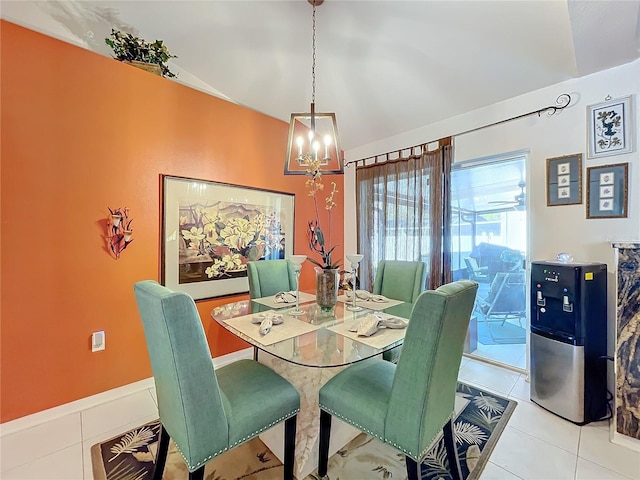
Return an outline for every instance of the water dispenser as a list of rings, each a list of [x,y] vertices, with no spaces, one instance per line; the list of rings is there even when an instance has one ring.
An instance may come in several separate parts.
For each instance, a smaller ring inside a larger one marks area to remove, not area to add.
[[[531,400],[542,407],[568,420],[580,425],[602,418],[607,414],[606,364],[603,358],[607,353],[607,266],[601,263],[568,263],[535,261],[531,265]]]

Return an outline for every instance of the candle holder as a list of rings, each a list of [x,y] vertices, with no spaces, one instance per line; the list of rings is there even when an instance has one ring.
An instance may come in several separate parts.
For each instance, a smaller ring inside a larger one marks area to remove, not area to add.
[[[352,300],[351,305],[347,306],[347,310],[352,311],[359,311],[364,309],[356,304],[357,299],[356,290],[356,271],[358,267],[360,262],[363,258],[362,254],[346,254],[347,261],[348,259],[351,264],[352,286]]]
[[[306,260],[307,256],[305,255],[290,255],[289,260],[294,264],[294,270],[296,278],[296,289],[297,287],[296,296],[296,306],[294,310],[287,312],[291,315],[298,316],[304,314],[304,311],[301,310],[299,306],[300,289],[299,286],[299,279],[302,267],[302,263]]]

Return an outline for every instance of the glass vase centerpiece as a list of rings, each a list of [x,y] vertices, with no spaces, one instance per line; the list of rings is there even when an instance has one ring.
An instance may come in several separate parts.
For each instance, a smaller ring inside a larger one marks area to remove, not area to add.
[[[324,269],[319,267],[315,267],[316,277],[316,303],[320,306],[322,311],[327,311],[332,310],[337,303],[339,280],[339,269]]]
[[[337,245],[331,246],[331,211],[336,205],[333,197],[338,192],[335,182],[331,182],[331,190],[325,200],[324,209],[327,213],[327,226],[326,235],[321,226],[320,217],[320,211],[318,205],[318,192],[324,188],[321,181],[320,160],[311,160],[307,169],[308,178],[306,184],[309,189],[309,195],[313,198],[315,210],[315,219],[308,222],[307,236],[310,249],[320,255],[321,261],[308,257],[309,261],[316,265],[315,269],[316,275],[316,302],[324,312],[332,310],[337,303],[339,280],[339,262],[332,262],[332,255]]]
[[[294,310],[287,312],[291,315],[298,316],[304,314],[304,311],[301,310],[299,305],[300,291],[300,275],[303,263],[307,257],[306,255],[290,255],[289,260],[293,263],[296,280],[296,306]]]
[[[352,288],[351,293],[351,304],[347,306],[347,310],[352,311],[359,311],[363,309],[362,307],[357,305],[356,284],[357,286],[356,276],[356,272],[358,268],[359,264],[362,260],[364,256],[361,254],[347,254],[346,257],[349,261],[351,266]]]

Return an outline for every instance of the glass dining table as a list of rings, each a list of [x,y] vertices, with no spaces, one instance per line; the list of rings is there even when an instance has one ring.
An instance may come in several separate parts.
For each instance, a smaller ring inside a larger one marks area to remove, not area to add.
[[[301,394],[301,407],[297,423],[295,477],[301,480],[317,468],[319,423],[318,391],[328,380],[350,364],[375,357],[381,357],[382,353],[401,345],[406,329],[381,329],[369,337],[358,336],[354,329],[366,317],[375,313],[384,318],[392,317],[408,319],[413,305],[391,300],[387,303],[357,301],[364,308],[359,311],[350,311],[345,297],[330,311],[323,311],[315,302],[315,297],[311,294],[301,292],[300,308],[304,314],[295,316],[289,313],[296,308],[295,303],[278,304],[271,298],[238,301],[216,307],[211,312],[212,318],[222,327],[253,346],[255,358],[289,380]],[[330,454],[334,453],[354,438],[360,431],[336,419],[332,428]],[[281,461],[283,460],[283,426],[279,425],[260,435],[262,440]],[[282,324],[276,324],[264,335],[260,333],[260,320],[277,314],[281,316]]]
[[[303,315],[293,317],[287,313],[295,308],[295,304],[281,304],[281,308],[274,308],[255,300],[244,300],[215,307],[211,313],[214,320],[224,328],[261,351],[268,353],[285,361],[301,366],[323,368],[344,366],[365,359],[373,357],[402,344],[403,335],[390,336],[388,344],[383,338],[377,342],[373,342],[368,338],[347,334],[348,327],[356,325],[365,317],[377,311],[384,316],[393,316],[408,319],[412,304],[400,303],[381,310],[377,304],[364,304],[362,311],[349,311],[344,303],[339,301],[331,311],[324,311],[312,300],[300,304]],[[241,322],[232,322],[236,318],[253,316],[259,320],[262,313],[282,314],[285,326],[288,322],[304,322],[312,328],[300,330],[281,340],[274,338],[274,343],[270,342],[270,335],[279,329],[280,325],[274,325],[268,335],[259,335],[257,322],[251,330],[241,327]]]

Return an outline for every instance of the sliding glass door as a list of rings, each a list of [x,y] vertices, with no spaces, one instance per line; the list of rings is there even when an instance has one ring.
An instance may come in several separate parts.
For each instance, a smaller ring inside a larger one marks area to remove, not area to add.
[[[453,279],[470,278],[479,282],[479,290],[470,326],[469,337],[464,351],[470,355],[524,370],[526,366],[527,339],[526,286],[525,261],[527,250],[526,152],[497,158],[490,158],[453,164],[451,180],[451,246]]]

